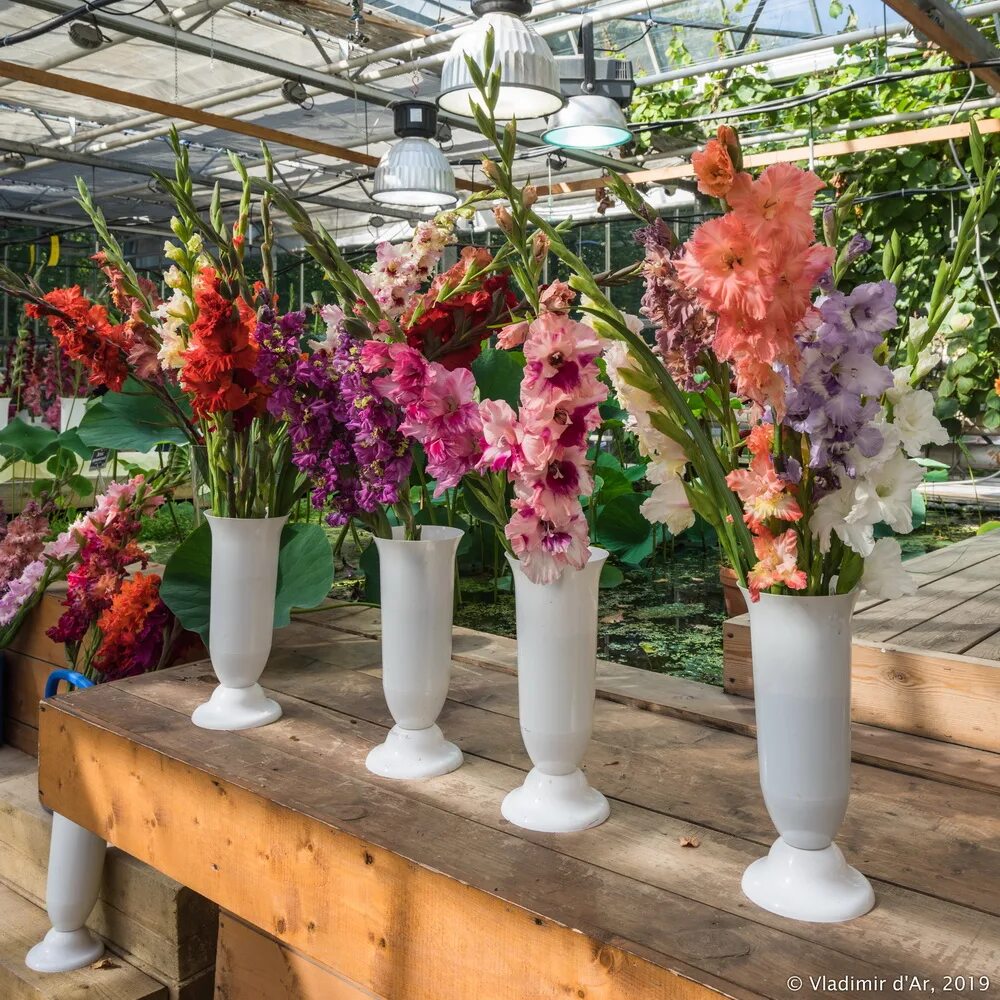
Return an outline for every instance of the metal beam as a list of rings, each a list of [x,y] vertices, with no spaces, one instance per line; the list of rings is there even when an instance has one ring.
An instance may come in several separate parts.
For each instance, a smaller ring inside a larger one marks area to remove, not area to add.
[[[0,218],[8,218],[36,223],[42,226],[51,225],[78,227],[87,227],[91,224],[89,218],[85,217],[75,218],[50,214],[38,215],[27,212],[8,209],[0,207]],[[108,221],[109,229],[119,232],[124,232],[161,237],[173,237],[172,232],[166,224],[161,228],[155,228],[141,225],[135,226],[121,224]]]
[[[0,150],[18,153],[26,157],[46,157],[73,164],[152,177],[162,172],[144,164],[121,160],[61,149],[55,150],[35,144],[0,138]],[[307,193],[297,196],[298,201],[323,207],[403,219],[409,221],[427,217],[425,213],[392,209],[373,203],[359,203],[324,195],[311,195]],[[223,190],[242,191],[242,183],[236,180],[192,173],[192,182],[198,185],[210,188],[217,184]]]
[[[1000,59],[1000,51],[973,26],[967,23],[964,16],[945,0],[885,0],[886,4],[905,18],[922,34],[946,51],[959,63],[972,63]],[[1000,71],[995,67],[978,67],[972,71],[996,93],[1000,95]]]
[[[116,14],[98,10],[89,14],[101,27],[125,33],[166,46],[270,75],[282,80],[293,79],[323,91],[363,101],[377,106],[388,107],[401,99],[401,94],[331,75],[323,70],[302,66],[265,54],[187,32],[133,15]],[[566,158],[618,172],[628,169],[628,165],[616,160],[585,151],[565,149],[560,154]],[[62,13],[76,8],[78,0],[22,0],[26,5],[51,12]],[[438,118],[458,128],[475,128],[471,119],[443,112]],[[545,146],[540,137],[519,131],[517,141],[532,147]],[[656,6],[663,6],[656,0],[648,0]]]

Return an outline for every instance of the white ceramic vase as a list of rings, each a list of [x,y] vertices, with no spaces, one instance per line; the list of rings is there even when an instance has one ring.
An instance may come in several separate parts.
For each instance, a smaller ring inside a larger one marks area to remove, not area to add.
[[[57,813],[52,816],[52,829],[46,890],[46,907],[52,926],[41,942],[31,948],[24,963],[35,972],[52,973],[66,972],[88,966],[104,953],[104,944],[86,928],[85,923],[98,899],[106,848],[105,840]]]
[[[86,399],[82,397],[68,396],[60,396],[60,432],[64,432],[79,425],[83,418],[86,407]]]
[[[0,430],[4,429],[8,425],[9,421],[11,404],[11,397],[0,397]]]
[[[458,768],[464,762],[460,749],[444,737],[436,721],[444,705],[450,683],[455,566],[456,554],[463,531],[454,527],[422,526],[419,541],[405,541],[403,528],[393,528],[393,539],[374,538],[379,555],[382,634],[382,673],[385,698],[395,724],[384,742],[367,754],[366,767],[375,774],[394,779],[420,779],[446,774]]]
[[[815,597],[762,594],[758,602],[747,600],[750,618],[760,783],[768,812],[780,835],[767,856],[749,866],[742,879],[743,892],[760,907],[792,919],[816,922],[842,922],[865,914],[874,904],[874,893],[866,877],[848,864],[833,841],[846,813],[850,793],[851,733],[851,619],[856,598],[853,594]]]
[[[598,825],[610,815],[606,798],[590,785],[580,767],[591,737],[596,683],[598,593],[599,577],[608,552],[592,547],[587,565],[581,570],[567,569],[556,583],[538,585],[527,578],[515,558],[508,556],[514,576],[518,654],[519,723],[524,744],[534,766],[522,785],[505,796],[501,808],[502,816],[519,827],[542,832],[574,832]]]
[[[209,648],[213,668],[220,682],[209,700],[194,710],[192,721],[201,728],[231,731],[259,727],[276,721],[282,714],[278,703],[266,697],[258,681],[266,665],[271,648],[280,538],[288,516],[268,518],[230,518],[207,515],[212,537],[211,589]]]

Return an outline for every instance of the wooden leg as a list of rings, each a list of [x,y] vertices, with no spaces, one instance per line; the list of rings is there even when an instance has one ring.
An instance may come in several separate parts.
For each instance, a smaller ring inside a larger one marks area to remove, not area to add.
[[[96,961],[104,953],[104,944],[84,926],[97,901],[102,876],[106,847],[104,840],[58,813],[54,812],[46,891],[46,907],[52,926],[42,941],[29,951],[25,960],[27,966],[34,971],[50,973],[65,972],[84,967]]]

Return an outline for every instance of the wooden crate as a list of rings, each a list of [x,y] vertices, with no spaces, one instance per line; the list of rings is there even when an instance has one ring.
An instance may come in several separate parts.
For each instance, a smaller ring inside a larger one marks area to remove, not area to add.
[[[861,601],[855,614],[852,666],[852,719],[861,723],[989,751],[1000,751],[1000,530],[934,552],[906,564],[918,581],[917,594],[890,601]],[[753,697],[749,618],[745,615],[727,621],[724,627],[724,689],[730,694]]]

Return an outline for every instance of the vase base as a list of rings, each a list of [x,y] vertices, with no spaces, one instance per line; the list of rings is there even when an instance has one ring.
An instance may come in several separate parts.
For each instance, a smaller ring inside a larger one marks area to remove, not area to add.
[[[522,785],[506,795],[501,806],[501,813],[506,820],[522,828],[539,832],[559,833],[578,832],[601,824],[609,817],[610,809],[607,799],[598,791],[590,786],[583,772],[578,769],[566,775],[548,775],[533,767]]]
[[[410,730],[395,726],[390,731],[384,743],[372,749],[366,759],[367,770],[383,777],[401,780],[414,780],[444,775],[460,767],[464,759],[460,749],[454,744],[446,740],[437,724],[421,730]]]
[[[104,954],[105,948],[104,944],[84,927],[74,931],[59,931],[52,927],[46,934],[42,941],[30,949],[25,958],[25,963],[30,970],[42,973],[61,973],[83,968],[95,962]]]
[[[265,695],[262,687],[258,683],[244,688],[233,688],[220,684],[213,692],[209,700],[196,708],[192,715],[192,723],[201,728],[222,731],[235,731],[261,727],[277,721],[283,714],[279,704]]]
[[[790,846],[779,836],[767,856],[756,861],[747,868],[742,878],[742,890],[751,901],[766,910],[788,918],[802,921],[830,923],[843,922],[862,916],[874,906],[875,898],[871,885],[861,873],[847,864],[841,851],[835,843],[821,850],[804,850]]]

